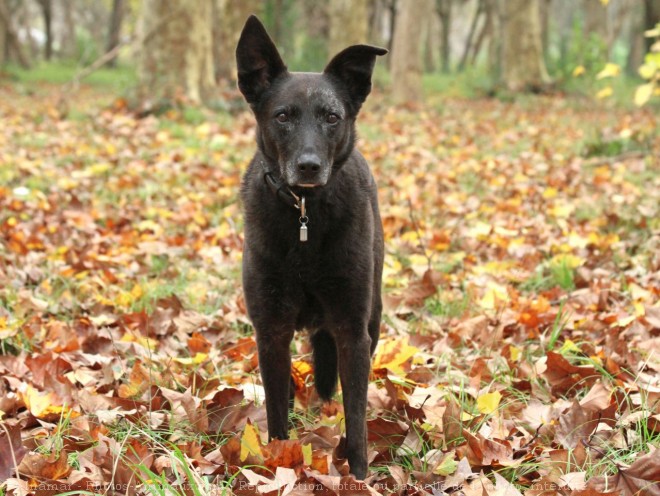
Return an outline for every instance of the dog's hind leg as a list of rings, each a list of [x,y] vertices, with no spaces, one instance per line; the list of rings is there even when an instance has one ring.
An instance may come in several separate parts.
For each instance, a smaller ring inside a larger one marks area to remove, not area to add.
[[[315,384],[316,389],[320,397],[325,401],[329,401],[332,397],[336,389],[338,376],[336,342],[332,335],[325,329],[321,329],[312,334],[311,338],[311,342],[313,349],[313,357]]]
[[[262,333],[257,330],[257,344],[260,370],[265,391],[269,439],[288,439],[288,415],[290,403],[291,375],[291,366],[290,345],[294,332],[294,328],[289,330],[279,330],[278,332]]]

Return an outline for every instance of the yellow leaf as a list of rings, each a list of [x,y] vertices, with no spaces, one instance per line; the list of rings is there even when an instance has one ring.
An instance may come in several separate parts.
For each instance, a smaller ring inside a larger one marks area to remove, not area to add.
[[[188,357],[174,358],[175,361],[184,365],[198,365],[204,362],[208,358],[208,354],[199,352],[193,357]]]
[[[522,349],[515,346],[510,346],[509,349],[511,360],[515,362],[519,361],[521,357],[522,353]]]
[[[248,456],[256,456],[263,460],[263,455],[261,447],[261,440],[257,428],[248,422],[245,427],[241,440],[241,445],[240,460],[245,461]]]
[[[50,415],[57,414],[55,415],[69,414],[73,416],[78,416],[78,413],[61,404],[61,401],[54,392],[41,392],[35,389],[31,386],[27,385],[26,391],[19,393],[25,405],[33,416],[37,418],[44,418]]]
[[[469,229],[467,233],[469,237],[473,237],[478,239],[482,239],[487,238],[490,234],[492,230],[492,226],[487,223],[479,221],[473,227]]]
[[[302,452],[303,456],[303,460],[305,465],[309,466],[311,465],[313,461],[312,450],[312,445],[310,444],[303,444],[301,447]]]
[[[572,75],[575,77],[577,77],[583,75],[586,71],[584,67],[585,66],[580,65],[574,68]]]
[[[597,92],[596,97],[596,98],[600,99],[604,99],[610,97],[613,93],[613,88],[609,86],[604,88]]]
[[[447,476],[454,473],[457,469],[458,465],[454,458],[456,454],[452,451],[444,455],[442,460],[433,470],[433,474],[443,476]]]
[[[374,359],[373,369],[382,368],[386,368],[398,375],[403,375],[405,372],[402,366],[419,351],[416,347],[408,345],[408,337],[403,337],[397,339],[385,340],[379,348]]]
[[[549,187],[544,190],[542,194],[543,198],[547,199],[551,199],[556,197],[558,194],[558,190],[554,187]]]
[[[561,354],[574,353],[578,353],[581,351],[579,347],[571,340],[567,338],[559,350],[560,355]]]
[[[87,169],[88,172],[92,175],[101,175],[110,170],[112,166],[111,165],[110,163],[104,162],[100,162],[102,163],[97,163],[90,165]]]
[[[609,0],[600,0],[602,5],[605,6],[607,6],[609,4]]]
[[[508,294],[505,286],[500,285],[494,282],[489,282],[483,297],[479,301],[480,306],[485,309],[494,310],[509,300]]]
[[[643,64],[643,65],[639,67],[638,71],[640,75],[643,79],[651,79],[655,74],[657,70],[657,67],[653,64]]]
[[[621,71],[621,67],[619,65],[611,63],[607,63],[603,69],[596,75],[596,79],[602,79],[610,77],[615,77],[619,75]]]
[[[564,266],[569,268],[574,269],[581,266],[586,260],[582,258],[569,253],[565,253],[556,255],[551,259],[550,264],[554,266]]]
[[[635,104],[640,107],[646,104],[652,96],[654,88],[654,83],[648,83],[643,85],[638,86],[635,93],[634,100]]]
[[[477,398],[477,408],[480,413],[490,415],[498,409],[502,396],[500,392],[496,391],[496,392],[484,394]]]

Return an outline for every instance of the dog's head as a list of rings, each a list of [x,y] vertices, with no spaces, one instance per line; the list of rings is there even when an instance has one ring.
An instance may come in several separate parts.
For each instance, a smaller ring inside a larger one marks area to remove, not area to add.
[[[356,45],[347,48],[333,58],[322,73],[290,73],[261,22],[252,15],[245,24],[236,51],[239,88],[255,114],[258,126],[258,145],[268,160],[278,165],[281,178],[291,187],[317,187],[325,185],[331,177],[333,170],[340,168],[350,155],[355,141],[354,121],[361,106],[371,90],[371,77],[377,56],[387,53],[386,49],[365,45]]]

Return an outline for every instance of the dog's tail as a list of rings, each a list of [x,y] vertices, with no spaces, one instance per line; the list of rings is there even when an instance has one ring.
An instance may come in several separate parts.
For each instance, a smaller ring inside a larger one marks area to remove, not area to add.
[[[323,401],[329,401],[332,397],[336,389],[338,374],[337,350],[335,341],[332,335],[326,329],[320,329],[311,336],[311,341],[313,349],[313,359],[316,390]]]

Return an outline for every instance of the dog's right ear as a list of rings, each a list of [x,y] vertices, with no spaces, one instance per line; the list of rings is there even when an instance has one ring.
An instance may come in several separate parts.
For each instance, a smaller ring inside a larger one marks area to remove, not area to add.
[[[238,86],[249,105],[256,105],[264,91],[268,88],[276,77],[287,71],[287,68],[283,62],[280,55],[271,39],[268,35],[263,25],[256,16],[251,15],[246,22],[237,45],[236,52],[238,79]]]

